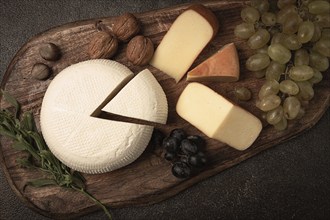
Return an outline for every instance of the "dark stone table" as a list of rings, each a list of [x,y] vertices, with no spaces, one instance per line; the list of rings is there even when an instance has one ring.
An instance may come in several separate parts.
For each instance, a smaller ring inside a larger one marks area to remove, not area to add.
[[[315,126],[298,137],[270,149],[238,165],[200,183],[167,200],[154,205],[113,209],[114,219],[325,219],[330,216],[330,109]],[[55,26],[78,20],[118,15],[124,12],[141,12],[190,1],[163,0],[154,1],[128,0],[94,0],[0,0],[0,72],[2,77],[11,59],[23,44],[30,38],[37,34]],[[0,219],[18,220],[23,219],[41,220],[46,218],[28,209],[13,193],[1,171],[0,176]],[[105,219],[104,212],[100,211],[83,217],[80,219]]]

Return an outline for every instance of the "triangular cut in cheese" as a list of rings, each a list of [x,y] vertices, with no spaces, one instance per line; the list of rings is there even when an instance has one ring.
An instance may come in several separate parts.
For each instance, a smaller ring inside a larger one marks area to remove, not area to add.
[[[132,118],[163,124],[165,124],[167,119],[168,108],[166,96],[162,88],[156,79],[151,72],[147,68],[139,73],[101,110],[107,112],[114,114]]]
[[[236,48],[234,43],[230,43],[221,48],[218,52],[214,54],[203,62],[187,73],[187,81],[205,81],[228,82],[233,82],[239,80],[239,60]]]

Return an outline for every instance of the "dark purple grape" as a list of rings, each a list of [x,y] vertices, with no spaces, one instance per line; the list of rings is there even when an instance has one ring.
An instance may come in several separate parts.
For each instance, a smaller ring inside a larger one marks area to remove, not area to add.
[[[180,178],[186,178],[190,177],[192,172],[191,173],[191,169],[187,163],[183,162],[178,162],[174,163],[174,164],[172,168],[172,173],[175,177]]]
[[[203,167],[207,162],[207,160],[205,154],[201,152],[198,152],[197,154],[189,156],[188,161],[190,165],[194,167],[199,168]]]
[[[172,137],[168,137],[164,139],[162,145],[166,150],[168,152],[175,153],[175,154],[177,153],[179,149],[180,143],[177,138]]]
[[[183,155],[180,157],[180,161],[183,162],[188,163],[188,156],[184,155]]]
[[[162,145],[163,140],[165,136],[160,130],[156,129],[154,129],[151,139],[151,142],[153,146],[157,147]]]
[[[205,140],[200,136],[198,135],[191,135],[187,137],[187,139],[195,143],[199,148],[200,149],[204,148],[206,144]]]
[[[164,158],[169,161],[173,161],[173,160],[176,156],[176,154],[171,152],[167,152],[164,154]]]
[[[175,129],[171,131],[170,136],[170,137],[174,137],[178,139],[180,143],[183,139],[187,138],[186,137],[186,134],[183,129]]]
[[[196,144],[192,141],[191,141],[188,139],[184,139],[181,143],[180,148],[183,153],[187,155],[193,155],[197,153],[198,153],[199,149],[197,145],[198,144]]]

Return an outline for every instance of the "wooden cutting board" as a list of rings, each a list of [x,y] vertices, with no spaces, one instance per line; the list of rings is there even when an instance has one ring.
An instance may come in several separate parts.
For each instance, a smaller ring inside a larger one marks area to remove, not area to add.
[[[296,136],[315,125],[330,105],[329,69],[324,75],[324,80],[315,87],[315,96],[306,109],[306,115],[300,120],[290,122],[288,129],[282,132],[276,131],[269,126],[265,126],[256,142],[247,150],[240,152],[217,141],[207,139],[207,156],[210,161],[204,171],[186,180],[180,180],[171,175],[171,163],[161,157],[162,150],[150,145],[139,159],[126,167],[112,172],[96,175],[84,175],[87,180],[87,190],[110,207],[119,207],[150,204],[166,199],[202,180],[216,174],[245,160],[264,150]],[[52,77],[67,66],[88,59],[86,51],[93,32],[97,31],[96,24],[100,22],[109,27],[114,21],[114,17],[97,19],[75,22],[51,29],[32,38],[22,47],[13,59],[9,66],[1,84],[2,88],[15,96],[22,105],[22,111],[32,111],[38,122],[42,98],[51,80],[42,81],[32,80],[30,73],[32,66],[37,62],[44,62],[38,54],[38,46],[44,42],[53,42],[61,48],[63,55],[58,62],[45,62],[54,69]],[[23,192],[23,187],[28,180],[39,178],[43,174],[37,171],[20,168],[15,161],[22,154],[12,149],[8,140],[1,137],[0,162],[5,174],[12,189],[28,206],[41,214],[55,218],[69,218],[89,213],[98,209],[96,205],[79,193],[57,187],[49,187],[39,188],[27,187]],[[255,79],[252,73],[244,68],[245,60],[254,52],[247,48],[246,43],[236,38],[233,33],[234,27],[241,22],[240,11],[244,4],[243,1],[210,1],[203,4],[213,10],[220,22],[220,30],[216,37],[205,49],[194,63],[193,67],[202,61],[227,43],[234,42],[237,46],[240,57],[241,69],[241,77],[239,82],[233,83],[204,83],[209,87],[261,118],[261,113],[254,105],[258,91],[264,79]],[[173,128],[184,128],[187,133],[205,136],[178,116],[175,111],[175,106],[179,95],[187,84],[184,80],[177,84],[163,73],[150,66],[142,67],[133,66],[125,57],[126,45],[121,45],[118,53],[113,59],[128,66],[132,71],[136,73],[145,68],[149,68],[154,74],[162,86],[168,98],[169,108],[168,124],[161,128],[167,135]],[[151,38],[157,46],[175,19],[188,5],[183,5],[144,13],[136,14],[143,26],[141,33]],[[244,102],[236,100],[233,95],[234,87],[242,85],[248,87],[253,93],[252,101]],[[1,109],[8,106],[2,101]]]

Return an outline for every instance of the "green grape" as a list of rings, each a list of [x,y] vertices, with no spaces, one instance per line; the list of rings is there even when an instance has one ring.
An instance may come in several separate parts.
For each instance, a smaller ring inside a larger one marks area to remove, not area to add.
[[[309,42],[312,38],[314,34],[315,28],[313,22],[309,21],[302,21],[299,26],[297,35],[298,39],[301,43],[305,43]]]
[[[293,34],[297,32],[299,27],[299,22],[300,24],[301,19],[297,13],[290,13],[286,18],[283,23],[282,28],[282,32],[288,34]]]
[[[303,101],[307,101],[311,100],[314,96],[314,90],[311,83],[308,81],[302,81],[300,82],[296,82],[299,88],[299,92],[296,96],[299,100]]]
[[[248,88],[244,87],[236,87],[235,90],[235,97],[239,100],[246,101],[250,100],[252,95],[250,90]]]
[[[277,33],[273,35],[271,40],[271,44],[280,43],[282,43],[287,35],[283,33]]]
[[[235,36],[241,39],[247,39],[252,36],[255,32],[254,26],[253,24],[245,23],[245,22],[240,24],[235,27],[234,32]]]
[[[322,30],[321,33],[321,39],[324,39],[329,40],[330,38],[330,28],[326,28]]]
[[[258,49],[266,45],[270,39],[270,35],[268,31],[264,29],[260,29],[257,31],[249,38],[247,43],[250,48],[253,49]]]
[[[312,14],[320,14],[329,13],[330,9],[330,3],[326,1],[313,1],[308,4],[309,12]]]
[[[304,65],[309,65],[309,55],[306,49],[302,48],[300,49],[296,51],[295,50],[294,57],[294,64],[295,66]]]
[[[321,38],[320,40],[315,43],[313,49],[314,49],[321,54],[327,57],[330,57],[330,41],[329,39]]]
[[[275,79],[273,80],[279,81],[282,74],[283,73],[284,73],[286,66],[275,61],[271,61],[268,67],[267,67],[265,75],[266,79],[266,80],[270,80]]]
[[[253,72],[254,76],[254,77],[259,79],[264,77],[265,75],[266,69],[261,69],[263,70],[255,71]]]
[[[279,11],[276,15],[276,19],[277,23],[282,24],[284,24],[285,20],[287,20],[287,17],[291,14],[298,13],[298,10],[296,6],[294,5],[288,5],[286,6]]]
[[[274,95],[278,94],[279,90],[279,85],[278,81],[274,80],[266,80],[265,82],[260,89],[258,95],[259,99],[263,99],[265,97],[269,95]]]
[[[297,81],[304,81],[308,80],[312,78],[314,74],[314,72],[312,68],[306,65],[302,65],[298,66],[294,66],[290,69],[289,73],[289,77],[294,80]]]
[[[329,62],[328,58],[317,52],[313,50],[310,53],[309,58],[310,62],[310,66],[316,69],[317,70],[322,71],[326,71],[329,67]]]
[[[282,43],[287,49],[292,50],[297,50],[301,48],[302,47],[302,43],[299,40],[296,34],[289,34],[291,35],[286,35],[286,36],[283,41]]]
[[[314,22],[314,33],[312,39],[309,41],[314,42],[315,42],[319,40],[321,37],[321,32],[322,30],[319,24]]]
[[[311,2],[316,0],[301,0],[302,5],[308,6],[307,5]]]
[[[283,105],[284,114],[285,118],[291,120],[296,118],[299,112],[301,105],[300,101],[295,97],[293,96],[289,96],[291,97],[288,97],[284,100]]]
[[[268,47],[266,44],[265,46],[256,50],[256,53],[265,54],[269,55],[268,54]]]
[[[276,24],[276,15],[274,13],[270,12],[267,12],[263,13],[261,17],[261,21],[267,26],[272,26]]]
[[[251,71],[257,71],[261,70],[265,68],[270,64],[270,60],[268,55],[264,54],[255,54],[248,58],[248,60],[246,62],[246,68]]]
[[[321,26],[319,27],[325,28],[329,28],[330,26],[330,14],[326,13],[328,14],[321,14],[316,16],[315,18],[315,22],[319,24]]]
[[[291,54],[290,50],[289,50],[281,44],[277,43],[273,44],[271,44],[268,48],[268,54],[271,59],[281,64],[286,64],[291,58]]]
[[[284,115],[284,111],[282,106],[280,104],[278,107],[274,109],[267,112],[266,117],[266,121],[270,124],[274,125],[280,122],[282,119]]]
[[[314,74],[312,78],[310,80],[309,78],[309,82],[312,84],[315,84],[321,82],[323,78],[323,76],[321,72],[315,69],[312,70],[314,70]]]
[[[277,7],[280,9],[282,9],[284,6],[292,4],[296,4],[296,0],[278,0],[277,3]]]
[[[252,7],[249,6],[241,10],[241,16],[242,20],[248,23],[252,23],[253,24],[257,21],[259,20],[260,16],[259,11],[256,9]]]
[[[269,5],[270,7],[268,0],[251,0],[250,3],[250,5],[258,10],[261,14],[267,12],[269,9]]]
[[[281,104],[281,100],[279,96],[275,95],[269,95],[265,97],[264,97],[260,100],[257,101],[256,106],[256,107],[265,112],[269,111],[276,108]]]
[[[284,117],[282,117],[281,121],[278,123],[274,125],[274,128],[279,131],[282,131],[286,129],[287,127],[287,119]]]
[[[279,90],[283,93],[290,95],[294,95],[298,94],[299,90],[299,89],[298,85],[293,81],[288,79],[286,80],[284,80],[280,82],[279,86]]]

